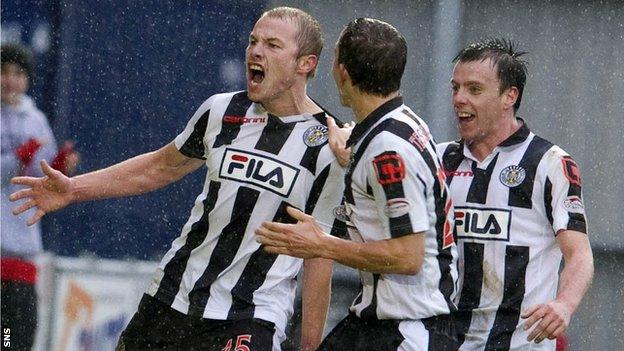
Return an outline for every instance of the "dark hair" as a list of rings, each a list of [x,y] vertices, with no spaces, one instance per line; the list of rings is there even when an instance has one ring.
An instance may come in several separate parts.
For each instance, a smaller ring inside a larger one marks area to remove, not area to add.
[[[17,65],[29,76],[31,76],[34,61],[31,52],[25,47],[19,44],[15,43],[11,43],[9,44],[3,44],[0,48],[1,64],[2,68],[5,64],[12,63]]]
[[[513,110],[517,111],[520,106],[524,87],[526,82],[527,69],[525,61],[519,58],[528,52],[518,51],[512,41],[500,38],[493,38],[479,41],[468,45],[461,50],[453,60],[454,63],[459,62],[467,62],[481,60],[491,59],[492,63],[497,69],[497,74],[500,81],[500,93],[511,87],[517,87],[519,94]]]
[[[407,58],[407,48],[406,41],[396,28],[389,24],[379,20],[367,18],[359,18],[350,22],[342,32],[338,44],[338,63],[344,65],[354,85],[358,87],[363,92],[382,96],[386,96],[399,89]]]
[[[300,9],[288,7],[277,7],[263,13],[261,17],[277,18],[283,20],[289,20],[294,22],[298,29],[297,37],[297,41],[299,49],[298,53],[298,57],[301,57],[305,55],[315,55],[319,60],[322,51],[323,45],[322,29],[318,21],[309,14]],[[316,71],[316,67],[308,73],[308,78],[312,78]]]

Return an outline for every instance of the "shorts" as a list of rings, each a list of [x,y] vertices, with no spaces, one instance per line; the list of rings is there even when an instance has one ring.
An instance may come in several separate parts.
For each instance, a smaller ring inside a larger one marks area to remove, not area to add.
[[[279,342],[274,324],[270,322],[259,319],[227,320],[218,320],[192,317],[177,311],[149,295],[145,294],[140,302],[138,310],[120,337],[116,351],[135,350],[201,350],[230,351],[246,350],[269,351],[280,350]]]
[[[421,320],[364,320],[351,313],[334,328],[321,344],[318,350],[334,351],[345,350],[396,351],[394,350],[409,351],[454,351],[458,349],[455,327],[453,318],[449,315],[437,316]]]

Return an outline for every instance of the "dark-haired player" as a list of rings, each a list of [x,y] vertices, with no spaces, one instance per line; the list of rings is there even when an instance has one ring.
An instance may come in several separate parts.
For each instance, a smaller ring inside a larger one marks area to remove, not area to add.
[[[526,79],[526,66],[520,57],[525,53],[517,51],[509,40],[493,39],[467,45],[456,57],[452,80],[453,102],[461,141],[439,144],[438,151],[442,157],[455,209],[455,232],[458,239],[460,282],[457,321],[462,350],[555,350],[555,339],[565,331],[591,280],[593,269],[593,259],[588,239],[579,168],[573,159],[562,149],[530,131],[526,122],[515,116],[521,100]],[[563,271],[558,275],[562,255],[566,264]]]
[[[403,101],[399,89],[407,57],[407,45],[402,35],[389,23],[369,18],[361,18],[350,22],[342,32],[336,45],[333,72],[342,104],[353,109],[357,123],[345,144],[352,152],[345,179],[345,218],[351,240],[344,240],[330,235],[317,225],[313,217],[291,208],[290,215],[299,220],[298,224],[267,223],[256,232],[269,251],[306,258],[319,257],[330,259],[359,270],[362,288],[350,309],[350,314],[338,324],[322,343],[320,350],[428,350],[447,351],[456,350],[455,327],[450,313],[455,310],[456,250],[452,234],[452,207],[433,139],[426,124]],[[334,150],[339,156],[345,151],[343,146]]]

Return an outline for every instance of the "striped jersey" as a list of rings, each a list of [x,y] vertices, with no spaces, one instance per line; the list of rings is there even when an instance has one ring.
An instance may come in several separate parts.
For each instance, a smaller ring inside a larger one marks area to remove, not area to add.
[[[522,328],[524,320],[520,319],[521,311],[536,304],[548,302],[556,297],[559,270],[562,254],[556,240],[556,232],[568,229],[586,233],[585,214],[581,192],[581,180],[579,170],[573,159],[560,148],[532,133],[522,120],[521,128],[498,146],[480,163],[462,141],[438,145],[438,151],[442,157],[452,198],[455,206],[455,234],[458,240],[460,281],[457,321],[463,350],[555,350],[555,341],[545,340],[539,344],[526,342],[528,334]]]
[[[452,234],[452,207],[433,141],[427,125],[404,104],[402,97],[396,97],[380,106],[354,128],[346,146],[352,146],[352,154],[345,178],[345,211],[348,219],[347,226],[352,241],[371,242],[395,238],[414,233],[425,236],[425,256],[421,270],[417,275],[381,274],[360,271],[362,289],[350,308],[360,318],[380,319],[415,320],[449,313],[456,308],[452,301],[454,296],[457,276],[456,264],[457,254]]]
[[[147,293],[184,314],[218,320],[232,320],[256,318],[272,322],[282,333],[293,311],[297,275],[302,265],[303,260],[287,256],[266,253],[256,241],[254,231],[265,221],[293,222],[286,212],[286,205],[297,207],[314,216],[325,230],[331,230],[334,220],[333,209],[340,204],[344,173],[327,144],[328,136],[324,113],[277,117],[267,113],[262,106],[249,100],[246,91],[213,95],[201,105],[182,132],[175,139],[175,146],[186,156],[205,160],[207,168],[205,184],[179,237],[174,240],[171,248],[163,257]]]

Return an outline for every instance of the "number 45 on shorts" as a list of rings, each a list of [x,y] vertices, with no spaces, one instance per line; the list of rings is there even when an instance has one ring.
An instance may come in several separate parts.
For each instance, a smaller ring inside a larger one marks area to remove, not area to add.
[[[246,335],[239,335],[237,336],[235,345],[234,349],[232,349],[233,343],[233,339],[229,339],[227,343],[221,350],[222,351],[251,351],[250,347],[247,345],[250,343],[252,335],[248,334],[244,334]]]

